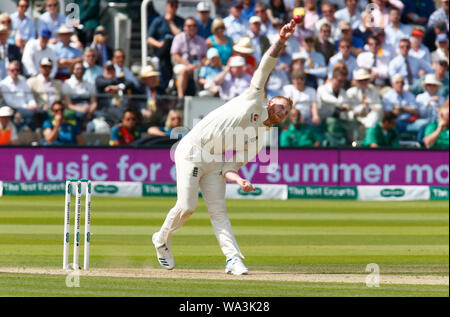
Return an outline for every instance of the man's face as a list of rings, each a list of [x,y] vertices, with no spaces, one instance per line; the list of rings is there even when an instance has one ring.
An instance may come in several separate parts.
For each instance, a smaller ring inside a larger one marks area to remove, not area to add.
[[[68,46],[70,42],[70,39],[72,34],[70,33],[61,33],[63,34],[59,34],[60,39],[62,43],[66,46]]]
[[[395,91],[400,92],[400,93],[403,92],[404,82],[402,79],[398,79],[394,80],[393,84],[392,84]]]
[[[322,8],[322,13],[324,18],[325,18],[329,21],[334,21],[334,15],[335,11],[333,6],[325,5]]]
[[[107,79],[114,79],[115,77],[115,71],[114,67],[107,67],[109,68],[104,68],[103,71],[103,76]]]
[[[23,14],[28,10],[29,4],[27,1],[22,1],[24,0],[20,1],[19,1],[17,5],[17,9],[18,13]]]
[[[321,29],[320,28],[320,33],[323,38],[329,38],[331,35],[331,27],[328,25],[323,25]]]
[[[368,41],[369,50],[374,54],[376,54],[377,53],[379,48],[377,44],[377,41],[374,39],[370,38]]]
[[[394,10],[391,10],[389,13],[389,21],[391,21],[393,23],[397,23],[399,22],[401,17],[398,11]]]
[[[134,128],[136,124],[137,119],[134,113],[129,111],[125,113],[124,114],[122,118],[122,125],[126,128],[130,130]]]
[[[359,88],[364,90],[367,89],[368,85],[369,85],[370,81],[369,79],[366,79],[362,80],[357,80],[356,83]]]
[[[169,3],[166,3],[165,8],[166,6],[166,11],[171,13],[174,14],[175,14],[178,8],[178,2],[173,2]]]
[[[184,31],[188,36],[192,38],[193,37],[197,34],[197,24],[195,20],[191,19],[187,19],[184,24]]]
[[[292,84],[295,88],[299,90],[303,90],[305,86],[305,79],[303,78],[293,78],[292,80]]]
[[[440,4],[442,8],[443,8],[445,12],[449,12],[449,1],[447,0],[442,0],[441,2],[440,0]]]
[[[41,36],[39,36],[39,42],[42,49],[45,49],[46,48],[49,41],[49,38]]]
[[[254,22],[256,23],[251,23],[250,25],[250,29],[253,34],[258,35],[260,31],[261,25],[259,22]]]
[[[343,75],[339,75],[335,78],[333,78],[334,87],[339,90],[343,88],[344,88],[345,84],[347,80],[347,77]]]
[[[48,77],[50,75],[52,68],[52,66],[46,65],[42,65],[40,66],[40,70],[41,74],[45,77]]]
[[[299,110],[295,108],[293,108],[289,113],[289,122],[296,126],[297,127],[299,127],[301,122],[301,114]]]
[[[443,42],[438,42],[438,47],[442,50],[444,50],[442,51],[448,50],[449,44],[448,46],[449,42],[447,41],[441,41]]]
[[[245,71],[244,66],[232,66],[231,68],[230,66],[230,71],[233,77],[236,77],[241,78]]]
[[[291,109],[287,101],[283,99],[279,98],[272,98],[269,102],[267,107],[269,120],[270,120],[271,124],[278,124],[284,121],[288,114]]]
[[[74,65],[73,74],[78,78],[82,78],[85,72],[85,70],[82,63],[78,63]]]
[[[308,52],[312,50],[314,46],[314,39],[311,37],[306,37],[308,38],[304,39],[303,44]]]
[[[10,117],[0,117],[0,122],[3,128],[7,127],[9,123],[10,119]]]
[[[84,60],[88,65],[92,67],[95,63],[97,58],[97,54],[93,51],[89,51],[84,54]]]
[[[230,8],[230,12],[233,17],[238,18],[239,18],[242,12],[242,9],[238,7],[233,7],[235,6],[231,7]]]
[[[113,56],[113,63],[117,64],[119,67],[123,67],[125,62],[125,57],[124,53],[120,51],[116,51]]]
[[[10,64],[8,68],[8,74],[13,80],[17,80],[18,76],[19,76],[20,70],[19,66],[14,63],[12,64]]]
[[[197,13],[201,21],[207,21],[210,16],[210,11],[197,11]]]
[[[46,5],[46,9],[49,13],[53,15],[57,14],[59,9],[59,5],[58,1],[48,1]]]
[[[267,16],[265,9],[264,9],[261,7],[256,7],[255,10],[255,14],[260,17],[263,22],[267,21],[268,17]]]
[[[358,1],[359,0],[347,0],[345,1],[347,8],[351,9],[355,9],[357,5]]]
[[[440,78],[443,77],[448,69],[448,67],[446,63],[444,62],[435,62],[434,61],[433,66],[436,76]]]
[[[399,46],[399,51],[400,55],[404,56],[404,57],[408,56],[408,53],[410,49],[411,44],[407,41],[400,41]]]
[[[350,45],[346,42],[344,42],[339,44],[339,50],[342,54],[342,55],[346,57],[349,56],[350,52]]]
[[[394,130],[394,129],[396,125],[396,119],[391,120],[393,121],[383,121],[382,123],[384,130],[390,131]]]

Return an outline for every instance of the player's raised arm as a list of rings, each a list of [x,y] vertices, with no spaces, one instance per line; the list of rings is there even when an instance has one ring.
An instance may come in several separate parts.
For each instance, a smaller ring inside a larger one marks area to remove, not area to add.
[[[296,24],[292,18],[291,21],[287,24],[282,27],[279,33],[279,37],[276,42],[274,42],[264,55],[258,67],[253,76],[251,83],[251,89],[263,89],[270,74],[273,69],[275,68],[280,52],[288,39],[292,36],[295,30]]]

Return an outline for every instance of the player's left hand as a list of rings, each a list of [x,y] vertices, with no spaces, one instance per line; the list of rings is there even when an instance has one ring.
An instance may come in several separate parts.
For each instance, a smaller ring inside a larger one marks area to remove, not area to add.
[[[238,182],[239,185],[243,191],[247,193],[247,192],[254,191],[256,190],[254,186],[247,180],[245,179],[240,179]]]
[[[295,30],[296,24],[293,18],[288,24],[287,24],[282,27],[279,34],[281,35],[279,36],[287,40],[288,39],[292,36]]]

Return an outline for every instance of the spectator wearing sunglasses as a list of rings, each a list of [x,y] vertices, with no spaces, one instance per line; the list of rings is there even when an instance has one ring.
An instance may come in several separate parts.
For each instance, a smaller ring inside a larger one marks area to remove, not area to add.
[[[81,131],[75,120],[69,120],[65,118],[64,114],[65,106],[62,101],[56,100],[51,106],[52,119],[46,120],[43,125],[44,145],[83,145],[84,143],[83,139],[81,135]]]

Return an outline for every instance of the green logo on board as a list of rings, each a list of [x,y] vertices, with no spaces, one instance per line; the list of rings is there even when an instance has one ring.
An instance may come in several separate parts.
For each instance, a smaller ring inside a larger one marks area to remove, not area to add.
[[[99,185],[101,184],[94,186],[94,192],[99,193],[108,193],[113,194],[118,192],[119,190],[119,188],[117,186],[113,185]]]
[[[381,190],[380,195],[383,197],[401,197],[405,195],[405,191],[403,189],[399,188],[395,189],[385,189]]]

